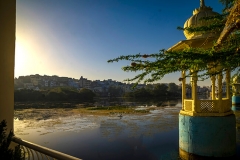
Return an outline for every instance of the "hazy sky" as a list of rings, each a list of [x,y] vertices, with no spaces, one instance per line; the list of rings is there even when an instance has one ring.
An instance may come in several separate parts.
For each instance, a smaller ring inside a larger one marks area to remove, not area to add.
[[[32,74],[65,76],[69,77],[78,78],[82,76],[92,80],[101,79],[99,80],[110,79],[120,81],[132,77],[137,73],[127,73],[121,70],[121,67],[131,63],[126,61],[115,63],[107,63],[107,60],[123,55],[142,53],[156,53],[161,49],[167,49],[185,38],[182,31],[176,30],[177,26],[183,26],[184,22],[192,15],[192,11],[200,5],[200,0],[17,0],[16,50],[15,77]],[[221,12],[222,6],[217,0],[205,0],[206,6],[211,6],[215,12]],[[159,82],[165,83],[174,82],[178,84],[179,73],[172,73]]]

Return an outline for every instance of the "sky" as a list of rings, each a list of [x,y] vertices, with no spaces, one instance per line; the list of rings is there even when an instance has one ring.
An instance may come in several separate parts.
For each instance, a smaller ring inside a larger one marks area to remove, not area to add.
[[[15,77],[23,76],[32,74],[65,76],[79,79],[82,76],[90,80],[96,80],[113,79],[121,82],[125,79],[134,77],[137,73],[133,72],[124,72],[121,68],[131,63],[127,61],[120,61],[116,63],[107,63],[107,60],[115,58],[122,55],[126,55],[142,53],[143,54],[157,53],[161,49],[167,49],[182,40],[186,39],[182,31],[176,29],[179,26],[183,27],[186,20],[192,16],[192,11],[200,6],[200,0],[108,0],[17,0],[16,29]],[[180,73],[174,73],[166,76],[158,82],[163,83],[173,82],[179,84]],[[218,0],[205,0],[206,6],[211,6],[213,10],[220,13],[223,7]]]

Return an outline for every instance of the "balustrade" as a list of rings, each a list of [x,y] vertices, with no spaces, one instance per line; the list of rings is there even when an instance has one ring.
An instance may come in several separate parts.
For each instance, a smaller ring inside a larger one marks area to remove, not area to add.
[[[53,150],[39,145],[26,141],[16,137],[13,137],[12,141],[20,145],[21,148],[24,155],[25,159],[30,160],[65,160],[80,160],[80,159],[63,153],[58,151]]]
[[[184,106],[182,112],[189,112],[189,114],[191,114],[190,112],[194,112],[196,116],[197,115],[205,114],[213,114],[213,116],[217,116],[217,114],[228,113],[232,112],[231,109],[231,103],[230,99],[226,98],[223,98],[220,102],[218,99],[214,100],[195,100],[195,104],[193,99],[184,99]]]

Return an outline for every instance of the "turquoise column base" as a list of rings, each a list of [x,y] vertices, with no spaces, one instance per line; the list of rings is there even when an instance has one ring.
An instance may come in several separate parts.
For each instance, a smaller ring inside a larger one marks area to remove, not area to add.
[[[196,117],[185,115],[179,114],[179,145],[180,157],[183,159],[187,159],[197,157],[208,157],[210,158],[231,157],[235,156],[236,152],[236,122],[234,114],[228,116],[220,117]]]
[[[235,111],[240,111],[240,105],[232,105],[232,110]]]
[[[240,110],[240,96],[232,96],[232,109],[233,111]]]

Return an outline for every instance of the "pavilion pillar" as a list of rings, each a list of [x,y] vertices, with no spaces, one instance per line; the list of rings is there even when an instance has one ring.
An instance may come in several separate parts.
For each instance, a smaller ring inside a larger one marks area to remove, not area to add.
[[[182,71],[181,79],[182,78],[183,78],[182,81],[182,110],[184,110],[184,99],[186,99],[186,82],[185,73],[186,75],[185,71]]]
[[[215,76],[211,76],[212,92],[211,94],[212,100],[215,100],[216,99],[215,92],[215,83],[216,79]]]
[[[218,99],[219,103],[218,104],[220,108],[219,112],[223,112],[222,109],[223,109],[222,106],[223,108],[222,103],[222,82],[223,76],[221,72],[220,75],[219,73],[217,77],[218,81]]]
[[[7,121],[7,132],[14,128],[13,124],[14,112],[14,69],[15,47],[15,37],[16,15],[16,0],[3,0],[1,1],[0,2],[0,23],[1,21],[0,30],[0,121],[5,120]]]
[[[230,78],[231,76],[230,71],[231,70],[227,69],[226,74],[226,98],[229,99],[230,99]]]
[[[196,109],[197,105],[197,78],[198,80],[196,71],[192,71],[191,81],[192,85],[192,99],[194,104],[193,111],[194,112],[196,112],[197,108]]]

